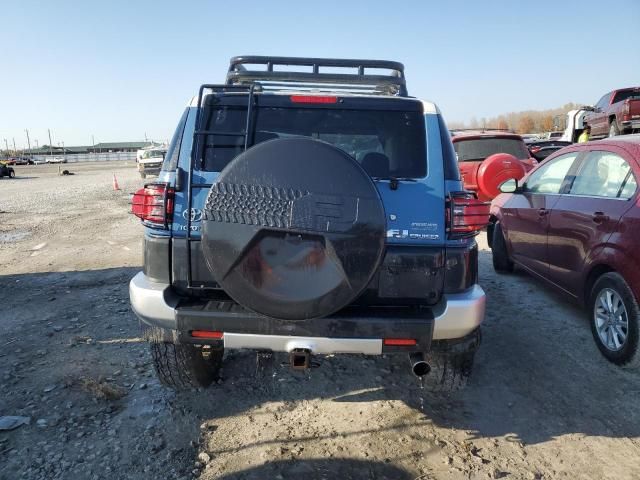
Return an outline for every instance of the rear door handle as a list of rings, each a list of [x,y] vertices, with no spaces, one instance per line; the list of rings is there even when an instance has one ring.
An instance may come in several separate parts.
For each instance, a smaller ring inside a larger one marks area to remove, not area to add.
[[[602,212],[595,212],[592,217],[593,221],[596,223],[600,223],[608,221],[610,217]]]
[[[544,208],[540,208],[538,211],[539,216],[542,217],[546,216],[549,212],[549,210]]]

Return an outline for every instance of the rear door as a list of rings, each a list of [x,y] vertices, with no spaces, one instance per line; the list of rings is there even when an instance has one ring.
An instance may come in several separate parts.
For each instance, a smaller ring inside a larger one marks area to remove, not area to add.
[[[573,295],[579,295],[581,273],[586,260],[596,250],[604,245],[614,231],[621,217],[634,204],[630,200],[635,194],[637,183],[630,164],[633,160],[629,158],[624,150],[613,147],[607,147],[607,151],[599,150],[589,152],[584,158],[567,194],[561,196],[549,215],[548,251],[550,280]]]
[[[609,132],[609,128],[607,114],[607,110],[609,105],[609,101],[611,97],[611,93],[606,93],[598,102],[595,107],[595,110],[589,117],[588,123],[591,127],[591,135],[599,137],[607,136]]]
[[[502,225],[509,249],[514,260],[536,273],[545,277],[548,275],[547,240],[547,234],[549,222],[549,216],[560,197],[566,179],[579,155],[579,152],[571,152],[548,161],[531,174],[526,180],[521,193],[513,195],[502,208]]]

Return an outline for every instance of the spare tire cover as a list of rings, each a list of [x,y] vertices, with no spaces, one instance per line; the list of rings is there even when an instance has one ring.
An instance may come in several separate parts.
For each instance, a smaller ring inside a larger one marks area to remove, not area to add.
[[[238,156],[224,168],[208,194],[202,224],[202,247],[208,267],[221,287],[238,303],[258,313],[272,317],[291,320],[317,318],[331,314],[353,301],[366,287],[381,262],[385,241],[385,218],[383,206],[374,183],[357,162],[345,152],[327,143],[307,138],[274,139],[258,144]]]
[[[497,153],[486,158],[479,167],[477,175],[478,193],[478,197],[482,200],[490,200],[496,197],[500,193],[499,186],[508,179],[515,178],[519,180],[526,174],[526,169],[523,163],[514,156],[506,153]]]

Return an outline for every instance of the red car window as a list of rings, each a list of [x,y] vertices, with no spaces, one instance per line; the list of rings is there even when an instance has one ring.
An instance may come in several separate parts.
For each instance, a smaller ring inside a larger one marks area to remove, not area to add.
[[[498,153],[505,153],[510,154],[521,160],[525,160],[529,158],[529,153],[524,142],[517,138],[494,138],[489,137],[485,138],[480,138],[465,140],[459,140],[453,143],[459,162],[483,160],[492,155]]]

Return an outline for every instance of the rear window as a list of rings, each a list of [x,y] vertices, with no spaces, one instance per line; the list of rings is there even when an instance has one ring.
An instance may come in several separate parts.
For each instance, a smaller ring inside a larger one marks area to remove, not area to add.
[[[614,99],[612,103],[617,103],[628,99],[633,100],[640,100],[640,89],[635,89],[633,90],[628,90],[618,91],[615,95]]]
[[[454,143],[454,147],[459,162],[484,160],[486,158],[497,153],[505,153],[510,154],[519,159],[524,160],[529,158],[528,151],[524,142],[520,139],[498,138],[481,138],[479,139],[460,140]]]
[[[426,176],[426,143],[424,117],[420,112],[306,108],[262,107],[255,111],[254,127],[255,133],[249,143],[255,144],[272,139],[298,137],[307,137],[327,142],[341,149],[356,159],[371,177],[399,177],[418,178]],[[244,138],[240,136],[211,134],[206,137],[201,155],[204,170],[220,171],[236,156],[242,152]],[[205,110],[206,130],[218,132],[242,132],[246,123],[246,109],[232,106],[221,106]]]

